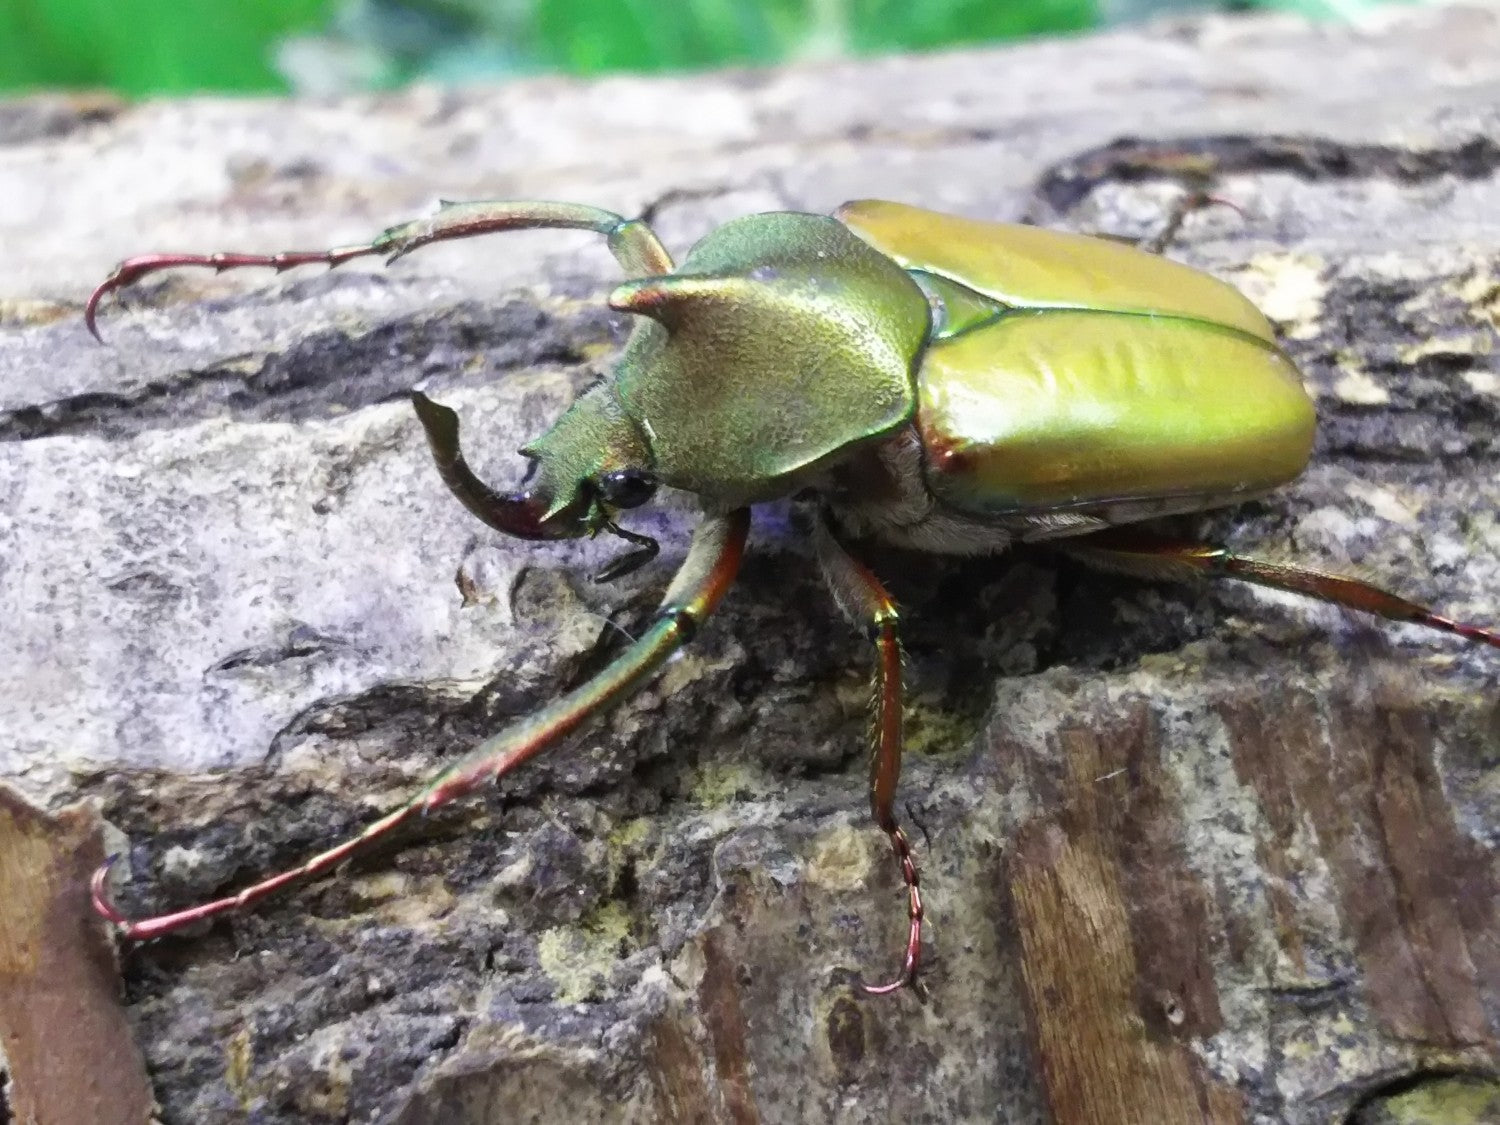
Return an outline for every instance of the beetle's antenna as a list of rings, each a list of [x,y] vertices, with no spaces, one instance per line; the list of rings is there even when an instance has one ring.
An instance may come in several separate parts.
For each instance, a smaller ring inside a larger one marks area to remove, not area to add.
[[[410,818],[430,812],[508,774],[585,723],[632,695],[671,655],[687,643],[720,602],[737,574],[749,525],[749,509],[738,509],[725,515],[709,517],[699,526],[684,562],[668,588],[651,627],[590,680],[482,744],[437,775],[413,797],[354,836],[297,867],[268,878],[232,895],[164,915],[132,920],[123,915],[109,899],[108,877],[113,858],[98,869],[91,882],[94,909],[119,927],[126,938],[137,941],[158,937],[196,922],[251,905],[292,882],[328,871]]]
[[[389,263],[431,243],[519,229],[579,229],[605,235],[612,253],[630,276],[664,274],[673,270],[673,259],[648,225],[605,210],[580,204],[530,201],[497,201],[464,203],[443,202],[435,215],[392,227],[368,243],[315,251],[290,251],[271,254],[220,253],[204,254],[153,254],[126,259],[92,292],[84,308],[84,322],[98,340],[97,313],[104,297],[161,270],[183,267],[209,268],[217,272],[250,267],[272,269],[279,273],[302,265],[321,264],[333,267],[363,256],[385,256]]]

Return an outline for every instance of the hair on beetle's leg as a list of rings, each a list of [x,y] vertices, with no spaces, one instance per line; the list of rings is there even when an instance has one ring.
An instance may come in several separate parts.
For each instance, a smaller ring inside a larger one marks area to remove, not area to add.
[[[97,314],[102,299],[150,274],[170,268],[199,267],[220,271],[257,267],[282,271],[314,263],[334,267],[356,258],[377,255],[392,261],[428,244],[500,232],[527,229],[571,229],[591,231],[606,236],[610,250],[631,277],[669,273],[674,266],[670,255],[647,224],[589,205],[535,201],[494,201],[488,202],[443,203],[435,215],[394,226],[367,243],[314,251],[287,251],[269,254],[220,253],[143,255],[125,260],[90,294],[83,316],[90,332],[98,339]]]
[[[667,590],[652,625],[593,678],[480,745],[440,773],[407,802],[351,838],[295,868],[273,876],[232,895],[180,911],[144,919],[127,919],[115,909],[107,893],[108,862],[95,873],[92,884],[94,908],[133,941],[156,937],[195,922],[250,905],[291,882],[327,871],[402,823],[470,793],[486,781],[498,780],[585,723],[633,694],[672,654],[685,645],[717,606],[737,575],[749,524],[749,510],[740,509],[724,515],[707,517],[697,530],[685,560]]]
[[[1197,574],[1230,578],[1299,594],[1394,621],[1418,625],[1500,648],[1500,631],[1457,621],[1363,580],[1332,574],[1311,568],[1269,561],[1232,552],[1222,546],[1165,538],[1123,527],[1093,534],[1069,544],[1057,543],[1057,547],[1083,560],[1150,577],[1179,577]]]
[[[886,834],[899,867],[908,898],[908,935],[901,970],[890,982],[879,986],[859,985],[869,995],[886,995],[916,982],[920,967],[922,930],[924,914],[918,869],[908,840],[894,815],[894,802],[901,769],[903,720],[902,660],[897,631],[898,615],[894,602],[874,574],[839,543],[821,518],[814,531],[815,554],[827,585],[845,616],[865,629],[876,647],[876,667],[874,679],[874,714],[869,778],[871,812],[877,826]]]

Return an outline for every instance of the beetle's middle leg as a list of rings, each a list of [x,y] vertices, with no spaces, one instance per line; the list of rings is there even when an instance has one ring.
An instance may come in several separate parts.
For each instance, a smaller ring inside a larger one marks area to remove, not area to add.
[[[488,201],[484,202],[444,202],[435,214],[393,227],[366,243],[313,251],[286,251],[269,254],[224,253],[198,254],[150,254],[126,259],[93,291],[85,307],[84,319],[89,331],[99,339],[96,318],[103,297],[160,270],[182,267],[205,267],[217,272],[248,267],[270,268],[279,273],[302,265],[321,264],[334,267],[363,256],[385,256],[390,262],[428,244],[520,229],[570,229],[591,231],[605,236],[611,251],[630,277],[664,274],[673,270],[673,259],[647,223],[628,219],[612,212],[582,204],[535,201]]]
[[[869,778],[870,809],[877,826],[886,834],[899,866],[908,897],[908,937],[901,970],[891,981],[881,986],[860,985],[867,994],[885,996],[915,982],[920,966],[923,910],[918,869],[909,843],[894,814],[894,801],[901,768],[903,715],[902,660],[897,631],[898,615],[895,603],[874,574],[836,540],[824,518],[817,521],[813,540],[820,569],[835,600],[846,617],[863,628],[875,645],[874,713]]]
[[[1107,232],[1089,232],[1093,237],[1126,244],[1155,255],[1163,255],[1176,239],[1186,219],[1195,213],[1213,206],[1227,206],[1244,217],[1244,211],[1232,201],[1212,194],[1203,187],[1194,186],[1187,189],[1173,204],[1161,228],[1153,235],[1142,238],[1134,236]]]
[[[707,517],[696,531],[687,555],[668,588],[649,628],[592,678],[485,741],[431,779],[419,792],[354,836],[301,864],[225,897],[156,917],[131,920],[120,913],[110,900],[107,882],[112,859],[93,876],[92,894],[95,911],[120,927],[124,937],[135,941],[158,937],[193,923],[251,905],[288,884],[333,870],[354,854],[402,825],[503,777],[636,692],[668,659],[690,640],[735,581],[749,526],[749,509]]]
[[[1161,229],[1153,236],[1137,241],[1138,248],[1150,253],[1159,255],[1165,253],[1175,240],[1187,218],[1196,212],[1215,206],[1226,206],[1237,212],[1243,220],[1245,214],[1238,205],[1229,200],[1212,194],[1202,187],[1195,187],[1188,190],[1175,201]]]
[[[1161,537],[1140,530],[1121,528],[1095,533],[1070,544],[1055,545],[1082,560],[1149,577],[1187,577],[1198,575],[1225,577],[1303,595],[1398,622],[1415,624],[1500,648],[1500,631],[1454,620],[1366,581],[1323,571],[1239,554],[1221,546]]]

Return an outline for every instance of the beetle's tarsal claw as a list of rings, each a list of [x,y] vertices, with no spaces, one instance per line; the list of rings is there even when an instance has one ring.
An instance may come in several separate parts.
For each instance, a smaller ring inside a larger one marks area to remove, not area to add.
[[[96,913],[110,923],[121,926],[129,926],[129,921],[114,904],[109,889],[108,882],[112,868],[120,857],[119,852],[109,856],[94,872],[90,884],[92,906]]]
[[[891,824],[886,830],[908,894],[908,935],[901,969],[896,977],[884,985],[873,986],[860,982],[859,987],[866,994],[872,996],[889,995],[917,983],[921,966],[923,923],[925,913],[920,890],[920,877],[905,834],[898,826]]]
[[[100,344],[104,343],[97,324],[97,317],[103,298],[121,285],[123,281],[122,268],[118,268],[96,287],[87,300],[84,311],[84,319],[87,329]]]
[[[856,975],[854,982],[855,987],[865,995],[873,997],[889,996],[904,990],[916,997],[918,1001],[925,1004],[931,996],[925,983],[914,969],[910,970],[903,968],[902,972],[895,978],[883,985],[870,985]]]
[[[890,981],[882,985],[871,985],[860,979],[857,983],[859,988],[865,995],[877,997],[890,995],[910,986],[919,996],[925,996],[925,989],[920,984],[918,977],[918,963],[915,957],[909,954],[899,974]]]
[[[1194,205],[1196,209],[1204,209],[1215,206],[1225,207],[1233,211],[1242,220],[1248,220],[1248,215],[1244,207],[1226,197],[1205,193],[1199,193],[1194,197]]]
[[[85,312],[85,323],[88,330],[98,343],[105,344],[96,322],[97,306],[92,296]]]

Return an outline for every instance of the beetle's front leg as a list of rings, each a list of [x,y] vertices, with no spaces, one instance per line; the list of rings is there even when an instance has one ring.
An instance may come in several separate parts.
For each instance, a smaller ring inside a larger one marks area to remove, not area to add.
[[[605,236],[611,251],[630,277],[664,274],[674,269],[671,257],[648,224],[588,205],[539,201],[494,201],[457,203],[444,202],[435,215],[391,227],[369,242],[324,250],[258,254],[232,253],[143,255],[125,260],[90,294],[83,317],[90,332],[98,339],[97,314],[103,297],[164,269],[201,266],[218,272],[249,267],[270,268],[279,273],[302,265],[321,264],[333,267],[363,256],[383,256],[392,261],[428,244],[512,230],[533,229],[569,229],[590,231]]]
[[[617,214],[584,204],[531,201],[490,201],[458,202],[444,201],[435,214],[387,229],[370,246],[393,261],[431,243],[524,229],[565,229],[586,230],[606,236],[610,250],[629,276],[636,277],[670,273],[675,263],[648,224],[639,220],[628,220]]]
[[[897,632],[898,614],[893,600],[873,573],[844,549],[821,518],[814,533],[816,556],[827,585],[845,617],[864,629],[876,648],[876,660],[869,790],[871,812],[877,826],[887,835],[908,894],[908,936],[902,967],[896,978],[881,986],[860,985],[867,994],[885,995],[915,983],[920,967],[923,910],[918,869],[909,843],[894,814],[894,801],[901,768],[903,723],[902,659]]]

